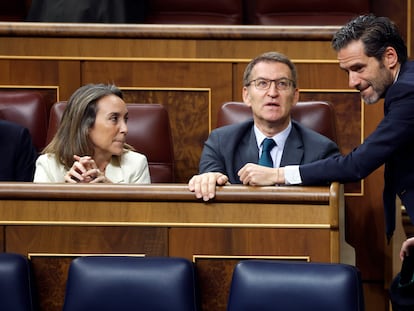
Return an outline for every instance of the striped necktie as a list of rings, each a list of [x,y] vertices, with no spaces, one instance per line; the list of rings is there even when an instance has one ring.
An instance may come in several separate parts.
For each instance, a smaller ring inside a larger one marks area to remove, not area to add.
[[[276,145],[275,141],[272,139],[266,138],[263,140],[262,147],[262,153],[258,163],[260,165],[269,167],[273,167],[273,162],[271,157],[270,152]]]

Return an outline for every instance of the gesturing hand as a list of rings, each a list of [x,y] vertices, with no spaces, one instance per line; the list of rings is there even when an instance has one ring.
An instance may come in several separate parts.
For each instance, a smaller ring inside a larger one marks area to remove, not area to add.
[[[274,185],[280,182],[279,179],[280,168],[271,168],[251,163],[248,163],[240,169],[238,173],[240,180],[244,185],[261,186],[265,186]]]
[[[85,156],[81,157],[77,155],[73,155],[75,160],[72,166],[65,176],[65,181],[69,183],[102,183],[107,181],[104,173],[99,170],[94,160],[89,156]]]

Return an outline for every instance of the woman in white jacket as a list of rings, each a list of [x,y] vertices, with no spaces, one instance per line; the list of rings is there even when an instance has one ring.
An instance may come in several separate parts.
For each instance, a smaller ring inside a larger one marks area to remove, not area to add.
[[[34,182],[99,183],[139,183],[146,184],[150,183],[148,163],[145,155],[135,152],[131,146],[126,143],[128,113],[127,106],[124,101],[122,93],[115,85],[95,84],[88,84],[76,90],[70,98],[64,111],[60,125],[53,139],[45,148],[37,160],[35,173]]]

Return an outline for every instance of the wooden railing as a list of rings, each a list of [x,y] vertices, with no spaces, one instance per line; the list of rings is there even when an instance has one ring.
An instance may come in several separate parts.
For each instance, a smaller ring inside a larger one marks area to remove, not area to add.
[[[18,23],[0,22],[0,36],[9,37],[39,37],[44,36],[52,38],[55,37],[92,37],[127,38],[196,39],[242,39],[279,40],[283,39],[296,40],[325,40],[330,41],[334,33],[338,30],[340,26],[259,26],[199,25],[137,24],[133,25],[129,24],[118,24],[114,26],[113,24],[69,23],[28,23],[22,22]]]

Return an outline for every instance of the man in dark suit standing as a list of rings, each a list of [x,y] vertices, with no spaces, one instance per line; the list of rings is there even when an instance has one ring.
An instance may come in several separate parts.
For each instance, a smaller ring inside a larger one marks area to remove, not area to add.
[[[253,119],[237,124],[222,127],[212,131],[204,146],[199,167],[199,174],[192,177],[189,182],[189,189],[195,192],[196,197],[207,201],[215,196],[216,185],[224,185],[228,183],[242,183],[237,172],[248,163],[261,163],[257,166],[257,173],[266,178],[265,173],[269,168],[265,166],[276,167],[288,165],[309,163],[332,155],[339,154],[338,146],[328,138],[305,127],[290,118],[291,108],[298,102],[299,96],[296,69],[294,65],[285,55],[275,52],[269,52],[261,55],[252,60],[247,66],[244,73],[242,94],[244,103],[252,109]],[[270,141],[268,164],[260,162],[266,153],[263,141]]]
[[[25,128],[17,124],[8,121],[0,120],[0,146],[1,150],[0,157],[0,181],[19,181],[32,182],[33,180],[35,166],[35,162],[37,157],[37,152],[33,144],[29,131]]]
[[[333,181],[346,182],[356,181],[365,177],[385,163],[385,184],[383,195],[387,238],[390,239],[395,228],[395,216],[396,212],[395,201],[397,194],[400,198],[413,222],[414,218],[414,62],[407,61],[407,48],[394,23],[385,17],[378,17],[371,15],[364,15],[356,18],[340,29],[333,37],[332,46],[336,50],[340,68],[348,73],[350,87],[359,90],[362,98],[367,104],[374,104],[384,97],[384,117],[375,130],[361,145],[345,156],[337,156],[309,164],[270,170],[268,172],[270,181],[265,184],[274,184],[278,183],[311,185],[317,183]],[[264,185],[263,178],[256,172],[254,167],[245,167],[239,173],[244,184]]]

